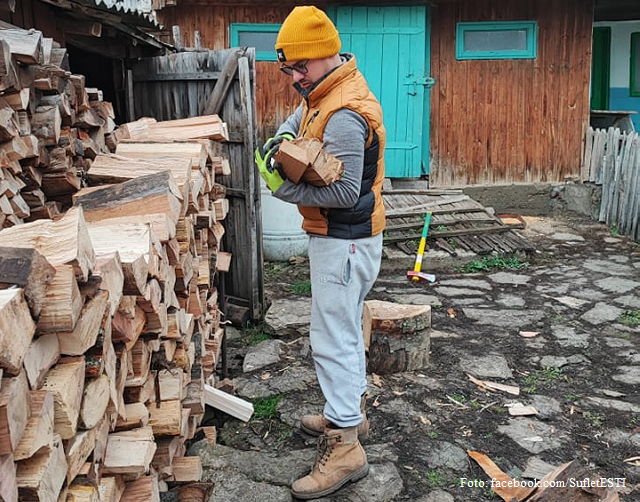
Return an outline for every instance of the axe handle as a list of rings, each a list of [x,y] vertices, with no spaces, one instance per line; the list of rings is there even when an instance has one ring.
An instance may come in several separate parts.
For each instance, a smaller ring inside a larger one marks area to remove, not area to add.
[[[431,211],[427,211],[426,215],[421,238],[418,250],[414,267],[414,272],[420,272],[421,269],[423,256],[426,244],[426,241],[432,213]],[[419,278],[415,276],[411,279],[418,282]]]

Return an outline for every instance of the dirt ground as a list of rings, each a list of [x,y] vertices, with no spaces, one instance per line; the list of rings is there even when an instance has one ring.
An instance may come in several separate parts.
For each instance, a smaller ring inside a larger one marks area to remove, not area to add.
[[[615,265],[627,259],[633,273],[620,277],[639,285],[625,296],[636,302],[640,296],[640,245],[620,236],[605,226],[578,216],[562,216],[551,218],[527,218],[527,228],[520,234],[535,246],[537,252],[517,258],[519,263],[528,262],[528,266],[518,270],[496,268],[467,275],[455,269],[437,270],[437,283],[407,283],[395,288],[387,285],[398,283],[398,272],[381,272],[378,283],[367,299],[396,301],[404,295],[423,294],[437,296],[432,312],[433,333],[429,367],[421,371],[382,376],[378,386],[373,383],[369,411],[373,430],[366,444],[392,444],[397,455],[396,464],[404,486],[393,501],[417,501],[435,489],[447,491],[457,501],[496,501],[497,495],[485,487],[460,488],[460,478],[483,479],[488,478],[473,460],[458,468],[449,461],[439,467],[418,437],[485,453],[509,475],[519,476],[533,456],[555,466],[575,459],[594,474],[609,478],[625,478],[625,488],[620,491],[624,501],[640,500],[640,463],[629,459],[640,456],[640,395],[637,385],[612,378],[621,368],[638,363],[640,328],[632,316],[630,324],[614,321],[593,325],[585,320],[584,313],[596,303],[613,303],[621,293],[583,295],[586,305],[573,309],[560,308],[550,298],[561,294],[579,296],[578,289],[592,291],[593,281],[608,277],[580,267],[587,262],[608,262],[615,277]],[[531,279],[524,287],[503,286],[482,290],[482,303],[498,311],[500,306],[521,300],[520,309],[545,312],[533,323],[496,329],[495,324],[483,324],[467,317],[465,300],[473,295],[447,295],[439,284],[457,280],[487,280],[488,275],[501,271],[525,275]],[[281,453],[310,447],[314,440],[282,421],[278,412],[243,425],[218,414],[219,442],[243,450],[259,449]],[[540,407],[538,421],[550,427],[550,433],[559,439],[558,447],[535,453],[522,447],[498,429],[513,422],[507,406],[510,397]],[[292,349],[303,334],[297,329],[273,331],[266,324],[244,330],[241,337],[229,342],[229,377],[241,376],[243,356],[249,346],[269,336],[282,340],[290,350],[280,362],[268,368],[271,374],[293,364],[311,365],[310,353]],[[288,263],[269,263],[266,267],[266,295],[271,301],[310,296],[308,262],[302,259]],[[469,382],[460,360],[480,358],[491,352],[503,355],[514,375],[507,380],[488,379],[520,387],[521,395],[516,397],[485,390]],[[578,334],[589,341],[582,346],[559,344],[551,334],[564,331]],[[559,367],[540,365],[540,356],[556,356],[570,362]],[[624,403],[593,407],[585,399],[593,396]],[[397,401],[418,413],[393,412],[383,405]],[[323,402],[316,384],[300,400]],[[553,238],[559,234],[579,236],[585,241]],[[627,314],[640,316],[639,307],[625,307]],[[519,331],[539,333],[530,340],[524,340]],[[339,493],[329,500],[355,500]]]

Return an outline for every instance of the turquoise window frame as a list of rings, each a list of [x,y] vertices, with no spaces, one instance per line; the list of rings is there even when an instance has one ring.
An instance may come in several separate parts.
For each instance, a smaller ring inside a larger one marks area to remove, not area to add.
[[[537,39],[538,25],[536,21],[513,21],[497,22],[459,22],[456,26],[456,59],[461,60],[511,59],[535,59],[537,56]],[[522,50],[490,51],[470,51],[464,49],[464,36],[466,32],[481,31],[520,31],[526,29],[526,49]]]
[[[240,46],[239,40],[241,33],[246,32],[271,33],[277,34],[280,30],[281,24],[248,23],[247,23],[230,23],[230,39],[232,48]],[[268,51],[259,51],[256,49],[255,57],[257,61],[277,61],[276,56],[275,49]]]
[[[630,44],[631,44],[630,51],[630,86],[629,91],[631,97],[640,97],[640,82],[636,81],[636,73],[638,70],[638,66],[640,63],[640,32],[631,33]]]

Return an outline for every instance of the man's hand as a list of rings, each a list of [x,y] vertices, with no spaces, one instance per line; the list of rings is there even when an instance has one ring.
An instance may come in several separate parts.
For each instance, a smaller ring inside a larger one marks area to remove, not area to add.
[[[284,180],[282,176],[278,170],[272,166],[272,158],[278,150],[280,144],[284,139],[291,140],[295,138],[291,133],[284,133],[269,139],[262,147],[258,147],[255,151],[255,161],[261,175],[270,190],[274,193],[283,184]]]

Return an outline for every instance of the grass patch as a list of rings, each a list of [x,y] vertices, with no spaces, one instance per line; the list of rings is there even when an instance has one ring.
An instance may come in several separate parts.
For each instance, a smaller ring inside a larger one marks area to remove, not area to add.
[[[272,396],[265,398],[260,398],[256,399],[253,403],[254,407],[254,413],[253,418],[258,419],[272,419],[277,417],[276,408],[278,404],[283,397],[281,393],[280,395]]]
[[[432,430],[431,431],[427,431],[426,436],[432,439],[436,439],[439,438],[440,434],[438,431]]]
[[[502,270],[507,269],[518,270],[526,268],[529,266],[529,262],[522,262],[518,257],[514,256],[506,258],[501,256],[493,255],[491,256],[486,256],[479,260],[473,260],[466,265],[454,269],[458,272],[463,273],[475,273],[485,271],[490,271],[496,269]]]
[[[540,387],[547,387],[562,376],[562,370],[559,368],[551,367],[547,367],[540,370],[536,370],[531,374],[527,376],[523,379],[523,390],[530,394],[535,394]]]
[[[565,399],[572,402],[577,401],[583,397],[579,394],[570,393],[565,395]]]
[[[302,282],[295,283],[289,286],[289,290],[293,293],[303,296],[311,296],[311,281],[304,281]]]
[[[640,326],[640,310],[627,310],[616,319],[618,323],[633,327]]]
[[[432,470],[427,473],[427,481],[430,486],[434,488],[441,488],[447,486],[447,479],[445,475],[436,470]]]
[[[602,414],[589,412],[588,411],[583,412],[583,417],[592,427],[597,428],[601,427],[606,417]]]
[[[610,227],[610,229],[609,229],[612,236],[619,236],[620,234],[620,232],[618,228],[616,223],[613,223]]]
[[[264,341],[268,340],[272,338],[269,329],[262,323],[256,325],[250,325],[243,330],[243,336],[245,341],[247,345],[251,346],[255,346]]]

